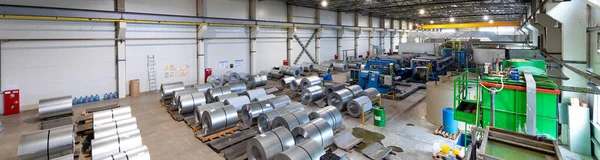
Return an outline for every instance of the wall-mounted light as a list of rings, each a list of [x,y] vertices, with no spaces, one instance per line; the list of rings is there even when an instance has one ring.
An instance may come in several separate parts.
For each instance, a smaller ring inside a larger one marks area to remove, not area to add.
[[[328,3],[326,0],[323,0],[321,3],[322,8],[323,7],[327,7]]]

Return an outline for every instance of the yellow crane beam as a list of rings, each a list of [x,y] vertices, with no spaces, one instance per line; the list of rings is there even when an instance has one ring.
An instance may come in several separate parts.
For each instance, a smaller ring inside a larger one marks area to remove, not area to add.
[[[487,22],[469,23],[465,23],[447,24],[438,24],[424,25],[420,27],[423,29],[428,29],[447,28],[465,28],[484,27],[488,27],[507,26],[520,26],[520,22],[518,21],[507,21],[503,22],[495,22],[491,23]]]

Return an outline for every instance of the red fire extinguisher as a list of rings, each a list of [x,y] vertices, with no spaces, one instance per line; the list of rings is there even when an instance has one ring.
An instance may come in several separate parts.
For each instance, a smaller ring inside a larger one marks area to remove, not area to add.
[[[283,64],[284,66],[288,66],[288,62],[289,64],[288,60],[283,60]]]
[[[371,56],[370,55],[370,51],[367,51],[367,57]]]
[[[335,60],[338,60],[338,56],[337,53],[334,57]]]
[[[392,53],[392,49],[390,47],[389,51],[390,55]]]
[[[207,83],[207,78],[212,75],[212,69],[210,68],[206,68],[205,71],[205,83]]]

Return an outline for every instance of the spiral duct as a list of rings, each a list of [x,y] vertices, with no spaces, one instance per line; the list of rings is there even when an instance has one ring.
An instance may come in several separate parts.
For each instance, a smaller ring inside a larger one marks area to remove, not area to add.
[[[258,97],[265,96],[267,95],[265,90],[262,88],[257,88],[255,89],[246,91],[242,94],[246,96],[252,101],[256,98]]]
[[[44,119],[58,116],[69,115],[73,113],[72,106],[72,101],[73,99],[71,95],[67,95],[69,96],[63,96],[51,98],[44,99],[40,99],[39,102],[39,106],[38,110],[39,116],[37,116],[41,119]]]
[[[235,107],[237,113],[242,111],[242,106],[246,104],[249,104],[250,102],[249,98],[245,96],[237,96],[239,97],[229,98],[226,100],[224,102],[225,105],[231,105]]]
[[[297,144],[307,139],[311,139],[316,141],[317,142],[321,145],[321,148],[325,148],[332,144],[334,139],[333,130],[332,128],[327,121],[322,118],[316,118],[306,123],[292,129],[291,131],[295,141]]]
[[[102,124],[101,125],[93,126],[94,136],[94,138],[101,138],[122,133],[133,130],[137,129],[137,122],[135,117],[125,119],[111,122]]]
[[[296,102],[280,108],[274,108],[273,110],[259,114],[256,121],[260,133],[263,133],[267,131],[271,130],[271,127],[273,119],[278,116],[291,112],[299,111],[300,110],[304,110],[305,106],[299,103]]]
[[[322,87],[318,86],[314,86],[310,87],[303,89],[301,94],[302,102],[303,104],[307,105],[323,97],[324,93],[324,89]]]
[[[124,107],[114,108],[112,109],[95,112],[93,114],[93,124],[96,125],[100,125],[106,123],[125,119],[130,118],[132,117],[131,113],[131,109],[128,105]]]
[[[73,125],[66,125],[50,129],[38,131],[33,132],[22,135],[19,141],[18,148],[18,152],[17,159],[27,160],[32,159],[32,160],[43,159],[51,159],[69,155],[74,153],[74,144],[75,146],[74,134],[75,134]]]
[[[285,114],[283,114],[274,118],[272,122],[271,128],[276,128],[282,126],[288,129],[289,130],[291,130],[296,127],[308,122],[309,120],[308,116],[304,110],[298,110],[300,111],[289,112]]]
[[[224,79],[223,81],[222,77],[216,75],[212,75],[207,78],[207,83],[211,84],[212,86],[212,87],[216,88],[221,87],[224,83]]]
[[[198,106],[203,105],[207,103],[205,94],[203,93],[205,92],[195,92],[195,93],[183,95],[180,96],[178,110],[179,108],[179,113],[182,115],[190,113],[193,113],[195,106]]]
[[[142,146],[142,140],[141,135],[139,129],[129,131],[101,138],[96,138],[91,141],[91,154],[92,160],[101,159],[106,158],[114,154],[125,151],[133,149]]]
[[[223,74],[223,78],[226,82],[231,83],[237,82],[241,81],[241,79],[240,75],[236,72],[230,71],[228,71]]]
[[[312,120],[319,118],[322,118],[327,121],[332,128],[334,130],[339,128],[342,124],[342,115],[338,108],[337,108],[334,106],[328,106],[315,111],[314,111],[309,114],[309,119]]]
[[[227,129],[231,128],[236,126],[238,121],[238,115],[235,107],[231,105],[225,105],[225,106],[218,108],[207,110],[202,114],[202,118],[201,122],[204,133],[206,135],[218,132]]]
[[[258,135],[253,138],[249,139],[247,143],[248,144],[247,151],[247,160],[272,160],[275,156],[277,154],[295,146],[296,145],[294,141],[290,131],[282,127],[278,127],[280,128],[275,128],[271,131],[263,133],[265,134]]]
[[[273,110],[273,108],[269,102],[267,101],[258,101],[260,102],[255,102],[247,104],[242,107],[242,121],[244,125],[251,126],[255,124],[256,124],[256,118],[262,113],[264,113]]]
[[[372,104],[367,96],[361,96],[350,101],[347,106],[347,110],[349,115],[355,117],[360,117],[363,113],[368,111],[372,109]],[[364,111],[363,108],[363,104],[364,106]]]

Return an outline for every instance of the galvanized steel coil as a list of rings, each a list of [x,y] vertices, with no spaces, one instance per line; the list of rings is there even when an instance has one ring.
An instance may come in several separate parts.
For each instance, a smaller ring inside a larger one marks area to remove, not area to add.
[[[247,77],[250,76],[249,74],[244,72],[240,72],[239,74],[238,72],[240,79],[240,81],[246,83],[247,83],[249,78]]]
[[[195,121],[197,125],[201,125],[202,117],[202,115],[204,112],[205,111],[213,109],[218,108],[225,106],[223,102],[213,102],[215,103],[210,103],[205,105],[197,106],[195,107],[194,114]]]
[[[311,139],[321,144],[321,148],[325,148],[332,144],[334,139],[333,129],[332,128],[327,121],[322,118],[318,118],[310,121],[306,123],[292,129],[291,131],[295,141],[298,144],[307,139]]]
[[[334,92],[345,88],[344,84],[332,84],[334,85],[330,85],[326,86],[325,93],[327,95],[328,95]]]
[[[327,121],[332,128],[334,130],[339,128],[342,124],[342,119],[343,121],[342,115],[338,108],[337,108],[334,106],[328,106],[314,111],[309,114],[309,119],[312,120],[319,118],[322,118]]]
[[[297,79],[293,80],[290,84],[290,89],[293,91],[300,91],[302,89],[302,85],[301,84],[302,79],[298,78],[300,79]]]
[[[322,87],[318,86],[311,86],[313,87],[309,87],[302,90],[301,99],[302,97],[302,103],[306,105],[307,105],[317,100],[322,98],[324,95],[324,90]]]
[[[281,70],[273,69],[271,71],[270,69],[268,76],[274,78],[281,78],[283,75]]]
[[[61,157],[74,154],[74,147],[75,143],[74,136],[74,129],[73,125],[67,125],[50,129],[38,131],[33,132],[22,135],[19,142],[18,147],[18,154],[17,159],[27,160],[50,159]]]
[[[300,89],[304,89],[312,86],[320,86],[322,83],[322,79],[317,76],[310,76],[312,77],[307,77],[302,79],[301,82],[302,88]]]
[[[128,105],[123,107],[115,108],[112,109],[95,112],[93,114],[93,124],[96,125],[100,125],[102,124],[111,122],[125,119],[130,118],[132,117],[131,113],[131,109]]]
[[[91,154],[92,160],[103,159],[108,157],[114,154],[125,151],[137,148],[142,146],[142,138],[139,129],[133,130],[118,134],[101,138],[91,140]]]
[[[346,66],[348,65],[342,62],[336,62],[334,63],[333,64],[333,69],[336,71],[342,71],[342,72],[346,71],[348,67]]]
[[[161,84],[160,91],[161,101],[167,100],[173,98],[173,92],[177,90],[181,90],[185,88],[184,83],[182,82],[174,82],[172,83],[167,83]]]
[[[257,74],[259,75],[263,75],[268,77],[270,70],[262,70]]]
[[[249,76],[248,77],[247,83],[249,88],[253,88],[257,87],[264,86],[267,84],[268,80],[267,75],[264,75],[259,74],[255,75]]]
[[[257,88],[255,89],[246,91],[242,94],[246,96],[252,101],[256,98],[258,97],[265,96],[267,95],[265,90],[262,88]]]
[[[247,160],[272,160],[275,156],[277,154],[295,146],[296,145],[290,132],[290,131],[282,127],[278,127],[280,128],[275,128],[271,131],[258,135],[253,138],[249,139],[247,143]]]
[[[207,101],[210,102],[214,102],[217,100],[215,100],[217,96],[223,95],[231,93],[231,88],[228,86],[223,86],[221,87],[208,89],[205,95],[207,96]]]
[[[352,85],[345,88],[350,91],[351,91],[352,95],[352,98],[356,98],[357,97],[359,93],[363,91],[361,87],[358,85]]]
[[[273,110],[273,108],[269,102],[267,101],[258,101],[260,102],[255,102],[247,104],[242,107],[242,121],[244,125],[251,126],[255,124],[256,124],[256,118],[262,113],[264,113]]]
[[[67,95],[69,96],[63,96],[44,99],[40,99],[39,102],[39,106],[38,110],[39,112],[39,116],[37,116],[41,119],[44,119],[58,116],[69,115],[73,113],[72,109],[72,105],[73,99],[71,95]]]
[[[368,88],[364,90],[358,93],[359,94],[355,96],[358,97],[365,96],[370,97],[368,98],[372,100],[378,97],[380,97],[381,94],[380,93],[377,89],[373,88]],[[379,103],[379,101],[372,101],[373,105],[378,105]]]
[[[360,69],[362,64],[360,63],[362,62],[349,62],[347,66],[349,68],[356,69]]]
[[[231,105],[225,105],[225,106],[218,108],[207,110],[202,114],[201,122],[204,133],[206,135],[218,132],[227,129],[231,128],[236,126],[238,121],[238,114],[235,107]]]
[[[297,66],[280,66],[280,69],[284,75],[287,75],[296,77],[300,76],[300,75],[302,72],[301,68]]]
[[[224,102],[226,100],[230,98],[234,98],[240,96],[236,93],[231,93],[227,94],[218,96],[215,98],[215,102]]]
[[[243,94],[247,89],[247,87],[245,83],[243,82],[234,82],[232,83],[228,83],[227,86],[229,86],[231,88],[231,92],[233,92],[239,94]]]
[[[235,107],[237,113],[242,111],[242,106],[246,104],[249,104],[250,102],[249,98],[246,96],[237,96],[239,97],[229,98],[226,100],[224,102],[225,105],[231,105]]]
[[[147,146],[144,145],[133,149],[114,154],[102,160],[149,160],[151,159],[150,156]]]
[[[135,117],[125,119],[111,122],[102,124],[101,125],[93,126],[94,136],[95,140],[97,138],[101,138],[122,133],[133,130],[137,129],[137,122]]]
[[[287,76],[289,77],[285,77],[281,79],[280,80],[280,86],[284,88],[292,83],[292,81],[296,80],[296,78],[295,77]]]
[[[283,107],[292,103],[291,99],[286,95],[281,95],[274,98],[270,99],[269,98],[269,102],[273,108],[279,108]]]
[[[257,97],[252,100],[253,102],[264,101],[275,98],[276,96],[272,94],[269,94],[269,95]]]
[[[331,74],[332,70],[333,69],[328,67],[322,66],[316,66],[312,69],[318,72],[319,73],[327,74]]]
[[[257,118],[256,122],[260,133],[264,133],[271,130],[272,122],[275,117],[291,112],[300,111],[300,110],[304,110],[305,106],[299,103],[295,102],[293,103],[288,105],[280,108],[274,108],[273,110],[266,112],[260,114]]]
[[[345,106],[353,97],[353,96],[352,92],[348,89],[342,89],[337,91],[336,91],[328,95],[327,100],[328,105],[330,105],[334,106],[341,111],[343,111],[345,110]]]
[[[224,83],[224,81],[221,76],[216,75],[212,75],[207,78],[207,83],[211,84],[213,88],[221,87]]]
[[[231,83],[237,82],[241,81],[241,79],[240,75],[236,72],[230,71],[228,71],[223,74],[223,78],[226,82]]]
[[[347,106],[347,111],[350,116],[356,117],[360,117],[363,113],[368,111],[372,109],[372,104],[367,96],[361,96],[350,101]],[[364,111],[363,108],[363,104],[364,106]]]
[[[329,61],[324,61],[322,62],[321,62],[320,66],[322,66],[328,68],[333,68],[334,66],[333,62]]]
[[[308,116],[304,110],[300,110],[300,111],[289,112],[285,114],[278,116],[274,118],[272,123],[271,128],[274,128],[282,126],[288,129],[289,130],[291,130],[296,127],[308,122],[309,120]]]
[[[304,68],[304,72],[312,72],[313,67],[313,63],[305,62],[304,62],[300,65]]]
[[[291,148],[277,154],[274,159],[277,160],[320,160],[321,156],[325,155],[325,151],[324,151],[323,147],[321,147],[319,143],[311,139],[308,139],[304,141]]]
[[[207,103],[206,97],[204,93],[205,92],[195,92],[195,93],[183,95],[180,96],[178,110],[181,115],[187,114],[189,113],[193,113],[195,106],[198,106],[203,105]]]
[[[179,104],[180,96],[185,94],[189,94],[193,93],[198,92],[198,89],[194,87],[192,88],[188,88],[181,90],[174,91],[173,98],[171,105],[173,106],[177,106],[178,108]]]

